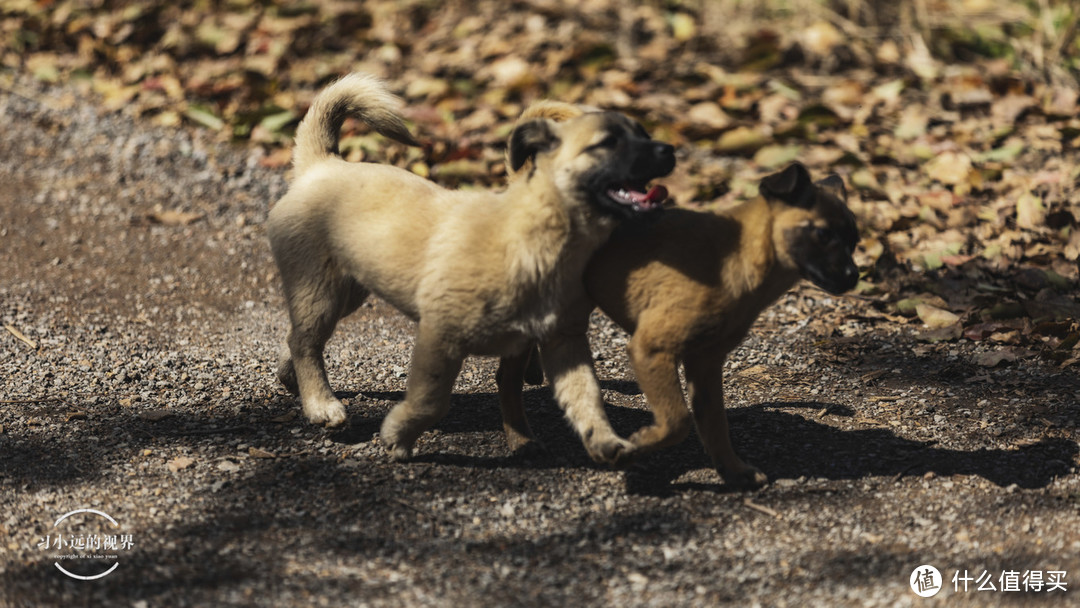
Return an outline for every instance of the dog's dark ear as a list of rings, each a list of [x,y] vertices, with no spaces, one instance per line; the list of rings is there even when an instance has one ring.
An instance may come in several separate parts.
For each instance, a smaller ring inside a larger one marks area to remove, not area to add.
[[[534,158],[539,153],[552,150],[560,143],[555,131],[555,122],[545,119],[534,119],[519,125],[512,132],[509,141],[509,158],[512,171],[517,171],[529,160]]]
[[[763,178],[760,185],[760,193],[768,198],[777,199],[794,206],[806,207],[812,205],[814,200],[810,190],[812,186],[810,175],[806,168],[801,163],[794,163],[782,171]]]
[[[815,185],[836,197],[839,201],[846,202],[847,198],[845,185],[842,179],[839,175],[833,174],[815,183]]]

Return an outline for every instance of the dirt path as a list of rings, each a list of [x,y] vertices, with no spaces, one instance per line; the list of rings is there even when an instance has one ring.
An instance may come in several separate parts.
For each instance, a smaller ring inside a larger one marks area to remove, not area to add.
[[[804,285],[771,308],[725,368],[736,445],[774,481],[758,493],[727,493],[694,439],[621,472],[594,466],[561,420],[546,388],[529,391],[526,407],[550,454],[532,461],[509,458],[501,438],[491,360],[470,359],[456,388],[452,414],[419,442],[416,462],[392,465],[372,438],[382,417],[403,391],[412,331],[409,322],[380,302],[366,306],[342,328],[329,349],[332,382],[346,399],[352,421],[344,431],[329,432],[307,425],[271,373],[286,321],[261,227],[267,207],[284,189],[283,171],[260,168],[258,152],[210,145],[192,133],[150,130],[118,115],[101,115],[67,90],[26,89],[29,98],[0,92],[5,128],[0,144],[0,539],[0,606],[121,605],[621,606],[812,605],[1080,605],[1080,482],[1077,438],[1080,386],[1075,372],[1037,359],[990,369],[971,363],[979,345],[963,340],[940,346],[914,341],[912,327],[878,311],[872,299],[832,298]],[[624,356],[625,335],[597,316],[592,336],[611,416],[622,433],[648,420]],[[108,560],[57,560],[57,536],[131,535]],[[907,578],[922,563],[936,566],[946,580],[938,597],[924,601],[910,590]],[[1019,586],[1063,576],[1068,590],[1010,592],[1013,571]],[[980,581],[954,592],[955,573],[989,577],[997,591],[977,591]],[[53,562],[88,576],[115,562],[117,569],[98,581],[75,580],[61,573]],[[55,521],[76,509],[95,509],[117,520],[116,528],[90,512]]]

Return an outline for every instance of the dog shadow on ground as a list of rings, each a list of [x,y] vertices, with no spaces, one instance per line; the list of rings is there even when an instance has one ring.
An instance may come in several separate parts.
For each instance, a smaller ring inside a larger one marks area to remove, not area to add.
[[[885,477],[976,475],[1002,487],[1038,488],[1047,486],[1056,476],[1065,475],[1079,450],[1076,442],[1051,437],[1018,449],[954,449],[939,447],[933,442],[903,438],[888,428],[842,429],[793,413],[793,409],[811,412],[826,411],[830,416],[849,417],[855,415],[850,406],[807,400],[803,402],[769,402],[728,409],[734,446],[744,460],[764,471],[770,480],[809,478],[836,480]],[[510,454],[502,438],[497,394],[488,393],[454,395],[450,413],[419,440],[413,462],[487,469],[506,468],[547,469],[565,467],[606,468],[592,461],[554,403],[549,387],[528,389],[523,396],[527,415],[542,449]],[[662,496],[693,489],[727,492],[733,490],[714,472],[715,483],[678,480],[688,472],[712,467],[699,440],[693,432],[683,443],[643,456],[625,469],[627,491],[633,494]],[[329,435],[337,443],[359,443],[372,440],[379,429],[384,409],[363,413],[365,401],[396,402],[405,396],[401,392],[373,393],[343,393],[338,396],[351,400],[349,424]],[[651,413],[643,409],[607,405],[607,413],[616,432],[625,437],[652,421]],[[631,396],[641,394],[635,382],[603,380],[602,388]]]
[[[846,406],[820,402],[783,402],[728,409],[734,447],[744,460],[764,471],[770,480],[809,478],[844,480],[886,476],[896,479],[933,473],[937,476],[975,475],[1002,487],[1038,488],[1047,486],[1056,477],[1069,473],[1069,464],[1079,452],[1076,442],[1058,438],[1048,438],[1020,449],[988,449],[964,450],[939,447],[934,442],[906,439],[885,428],[877,427],[847,430],[816,422],[789,411],[796,408],[815,412],[825,410],[834,415],[849,416],[853,413]],[[730,490],[716,474],[716,484],[676,481],[689,471],[710,466],[699,440],[693,435],[679,445],[645,456],[626,471],[627,492],[635,494],[667,495],[686,489],[704,489],[722,492]],[[613,425],[619,415],[612,413]]]

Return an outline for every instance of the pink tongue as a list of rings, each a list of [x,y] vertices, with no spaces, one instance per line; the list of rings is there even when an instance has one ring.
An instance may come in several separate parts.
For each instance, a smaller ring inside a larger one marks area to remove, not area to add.
[[[651,188],[649,192],[645,196],[645,201],[651,202],[658,201],[662,201],[666,199],[668,195],[667,189],[661,185],[656,185]]]
[[[661,201],[667,198],[667,191],[665,187],[657,185],[652,187],[646,194],[635,190],[626,191],[627,198],[637,203],[651,203]]]

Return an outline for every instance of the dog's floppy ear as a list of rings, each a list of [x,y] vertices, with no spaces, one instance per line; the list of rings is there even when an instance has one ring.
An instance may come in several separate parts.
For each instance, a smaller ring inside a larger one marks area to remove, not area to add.
[[[766,197],[780,200],[790,205],[802,207],[808,207],[814,204],[814,197],[810,196],[812,184],[810,174],[802,164],[795,162],[781,172],[767,176],[760,183],[760,193]]]
[[[842,202],[846,202],[847,198],[845,185],[841,177],[835,174],[832,174],[815,183],[816,186],[830,193]]]
[[[534,119],[518,125],[511,134],[509,141],[509,158],[512,171],[517,171],[528,161],[535,158],[538,153],[549,151],[557,147],[560,141],[555,131],[555,122],[545,119]]]

